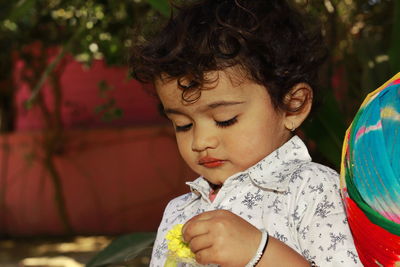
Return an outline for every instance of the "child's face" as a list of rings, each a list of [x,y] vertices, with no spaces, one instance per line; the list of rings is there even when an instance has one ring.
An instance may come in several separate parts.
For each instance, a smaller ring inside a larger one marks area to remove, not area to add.
[[[264,87],[248,80],[235,81],[228,76],[226,72],[219,72],[213,73],[219,75],[218,83],[211,89],[202,90],[200,99],[196,102],[190,104],[181,100],[182,90],[177,87],[177,80],[156,82],[157,92],[164,107],[166,114],[175,127],[177,143],[182,157],[193,170],[213,184],[222,184],[229,177],[238,172],[243,171],[252,166],[286,142],[290,137],[290,133],[285,127],[285,113],[274,108],[267,91]]]

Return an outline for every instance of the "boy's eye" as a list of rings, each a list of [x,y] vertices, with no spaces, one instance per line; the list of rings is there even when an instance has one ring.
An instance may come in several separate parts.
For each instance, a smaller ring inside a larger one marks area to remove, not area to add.
[[[189,128],[191,128],[193,124],[191,123],[186,125],[181,126],[175,125],[175,128],[176,132],[185,132],[189,130],[191,129]]]
[[[236,116],[231,119],[224,121],[215,121],[217,126],[222,128],[231,126],[231,125],[235,124],[238,120],[237,121],[237,116]]]

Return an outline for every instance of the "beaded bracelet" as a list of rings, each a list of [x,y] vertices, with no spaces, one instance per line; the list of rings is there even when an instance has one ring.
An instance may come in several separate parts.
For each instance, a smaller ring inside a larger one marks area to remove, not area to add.
[[[256,266],[259,261],[264,253],[268,244],[269,236],[268,232],[264,230],[263,229],[260,243],[255,255],[254,256],[245,267],[252,267]]]

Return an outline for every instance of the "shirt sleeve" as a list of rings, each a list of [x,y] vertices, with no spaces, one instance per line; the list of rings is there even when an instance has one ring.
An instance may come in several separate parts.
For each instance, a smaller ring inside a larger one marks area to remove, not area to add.
[[[323,165],[316,165],[302,172],[301,184],[298,188],[297,195],[294,200],[296,204],[292,205],[293,223],[295,226],[297,240],[302,254],[309,260],[314,262],[319,266],[363,266],[360,262],[349,227],[340,195],[339,186],[339,179],[337,173]]]
[[[153,246],[152,255],[149,267],[163,267],[166,259],[167,245],[165,238],[165,235],[169,226],[168,222],[169,214],[170,216],[170,211],[173,205],[173,201],[170,201],[166,207],[164,211],[163,217],[161,222],[158,228],[156,239]]]
[[[167,257],[168,249],[167,243],[165,237],[166,233],[177,223],[182,223],[187,220],[187,219],[180,209],[182,207],[185,205],[190,204],[193,199],[192,193],[189,193],[178,197],[170,201],[166,207],[164,211],[163,217],[158,229],[156,239],[153,246],[152,255],[149,267],[164,267],[165,262]]]

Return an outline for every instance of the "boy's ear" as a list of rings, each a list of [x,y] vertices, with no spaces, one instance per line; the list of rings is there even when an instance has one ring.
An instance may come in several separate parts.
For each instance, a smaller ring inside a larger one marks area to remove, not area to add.
[[[294,85],[285,97],[284,101],[286,105],[287,109],[285,113],[284,125],[288,130],[293,131],[300,126],[307,117],[309,115],[312,105],[313,92],[311,86],[306,83],[299,83]]]

